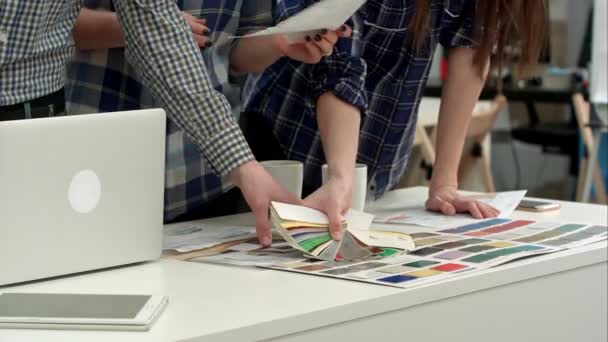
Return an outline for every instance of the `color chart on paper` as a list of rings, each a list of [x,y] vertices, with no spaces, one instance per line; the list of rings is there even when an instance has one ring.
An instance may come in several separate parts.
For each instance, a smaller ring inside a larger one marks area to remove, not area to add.
[[[192,262],[201,262],[235,266],[243,266],[247,267],[254,266],[263,266],[281,263],[294,262],[306,260],[301,251],[295,249],[290,245],[283,241],[273,241],[272,248],[262,248],[256,238],[244,243],[227,247],[215,254],[197,257],[188,260]]]
[[[333,262],[301,261],[269,266],[273,269],[367,282],[404,288],[412,287],[453,277],[502,264],[520,258],[550,253],[607,239],[608,228],[603,226],[503,219],[487,220],[454,228],[439,231],[418,227],[391,227],[402,233],[410,234],[416,245],[416,249],[407,254],[369,260],[355,260],[348,262]]]

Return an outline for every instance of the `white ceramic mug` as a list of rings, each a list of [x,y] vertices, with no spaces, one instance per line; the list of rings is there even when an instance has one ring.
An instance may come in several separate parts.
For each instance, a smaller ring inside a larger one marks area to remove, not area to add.
[[[260,163],[273,178],[287,190],[293,194],[298,198],[301,198],[302,194],[303,180],[303,163],[298,161],[284,160],[271,160],[269,161],[261,161]]]
[[[363,211],[364,210],[367,192],[367,166],[364,164],[356,164],[354,172],[354,180],[352,198],[352,209],[359,211]],[[328,165],[324,164],[322,167],[322,183],[325,184],[328,180]]]

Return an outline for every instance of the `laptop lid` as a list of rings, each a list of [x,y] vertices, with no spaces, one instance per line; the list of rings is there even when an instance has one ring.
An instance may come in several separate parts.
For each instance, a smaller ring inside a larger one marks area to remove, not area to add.
[[[161,251],[163,214],[165,136],[165,114],[162,109],[0,122],[0,271],[0,285],[50,277],[132,263],[159,258]]]

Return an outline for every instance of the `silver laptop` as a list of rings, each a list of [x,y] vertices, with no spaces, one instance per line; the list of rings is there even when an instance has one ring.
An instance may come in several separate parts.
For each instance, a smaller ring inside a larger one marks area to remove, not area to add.
[[[22,282],[156,259],[161,254],[163,214],[165,135],[165,112],[159,109],[149,110],[0,122],[0,285]]]

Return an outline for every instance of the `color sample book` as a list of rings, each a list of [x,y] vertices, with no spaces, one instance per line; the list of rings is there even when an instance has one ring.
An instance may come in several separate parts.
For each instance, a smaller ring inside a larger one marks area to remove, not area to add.
[[[369,246],[362,242],[358,239],[346,229],[346,221],[342,221],[343,236],[340,241],[333,240],[329,233],[329,222],[326,216],[321,212],[311,208],[283,203],[272,202],[270,217],[270,222],[276,230],[292,247],[303,252],[309,257],[324,260],[346,260],[364,258],[382,252],[382,249]]]

